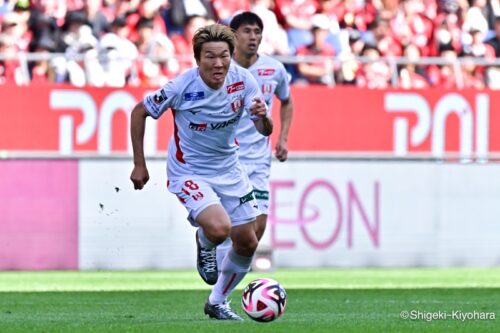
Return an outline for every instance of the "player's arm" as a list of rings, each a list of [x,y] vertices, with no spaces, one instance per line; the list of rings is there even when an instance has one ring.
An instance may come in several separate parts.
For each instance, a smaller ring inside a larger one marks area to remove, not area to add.
[[[275,155],[277,159],[281,162],[286,161],[288,154],[287,142],[289,131],[291,125],[293,114],[293,105],[291,97],[281,101],[280,112],[280,120],[281,126],[278,140],[275,147]]]
[[[145,125],[148,114],[145,109],[142,100],[134,108],[131,114],[131,123],[130,127],[133,152],[133,157],[134,167],[130,177],[135,189],[142,189],[149,179],[149,175],[146,164],[144,153],[144,143]]]
[[[253,121],[256,128],[259,133],[265,136],[271,135],[273,128],[273,123],[271,118],[268,114],[268,108],[264,100],[258,84],[256,80],[248,70],[243,69],[247,74],[246,83],[248,86],[249,92],[248,96],[245,101],[245,104],[249,106],[247,109],[250,115],[250,119]]]
[[[267,110],[267,106],[264,101],[259,97],[254,98],[254,102],[250,108],[251,119],[252,119],[256,128],[258,132],[265,136],[271,135],[273,128],[273,124],[272,120],[269,116]]]
[[[148,95],[133,108],[131,115],[131,121],[130,125],[132,146],[133,150],[134,168],[130,177],[135,189],[142,189],[149,179],[149,174],[146,165],[144,153],[144,139],[146,119],[149,116],[157,120],[167,109],[171,107],[173,102],[176,100],[174,90],[175,92],[175,84],[172,80],[166,84],[166,85],[154,92]]]

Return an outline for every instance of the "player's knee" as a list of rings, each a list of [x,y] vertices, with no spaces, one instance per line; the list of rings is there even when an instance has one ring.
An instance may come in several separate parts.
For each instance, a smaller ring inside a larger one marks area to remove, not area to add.
[[[214,217],[214,219],[210,221],[207,221],[206,227],[204,229],[205,233],[210,240],[215,243],[219,244],[223,242],[230,236],[231,226],[229,222],[224,220],[218,219]]]
[[[203,227],[205,233],[210,240],[218,244],[224,241],[228,237],[230,236],[231,228],[231,223],[227,215],[221,206],[217,205],[214,205],[207,208],[201,212],[197,218],[197,222]]]
[[[237,253],[244,256],[252,256],[255,252],[257,248],[258,244],[258,240],[256,235],[254,233],[250,234],[246,237],[242,238],[239,239],[237,243],[234,244],[234,247]]]
[[[211,229],[211,235],[213,240],[217,243],[221,243],[225,241],[230,235],[231,227],[229,223],[215,223]]]

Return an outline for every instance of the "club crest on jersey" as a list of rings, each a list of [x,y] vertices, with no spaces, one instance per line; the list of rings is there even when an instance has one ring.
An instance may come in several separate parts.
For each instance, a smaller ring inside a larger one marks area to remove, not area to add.
[[[193,92],[185,93],[184,96],[184,100],[187,101],[194,101],[201,100],[205,98],[205,95],[203,91],[196,91],[198,92]]]
[[[243,80],[238,82],[233,84],[228,85],[226,88],[227,88],[227,92],[228,94],[232,94],[233,93],[244,89],[245,87]]]
[[[270,68],[268,69],[258,69],[257,74],[258,72],[258,76],[270,76],[274,74],[275,73],[275,69]]]
[[[261,89],[263,94],[264,93],[272,93],[272,88],[273,90],[272,84],[262,84]]]
[[[241,98],[240,97],[236,97],[236,98],[232,100],[231,105],[232,111],[236,113],[237,112],[240,110],[243,104],[243,102]]]
[[[155,93],[153,97],[153,101],[157,104],[161,104],[164,101],[168,99],[163,89],[161,89]]]

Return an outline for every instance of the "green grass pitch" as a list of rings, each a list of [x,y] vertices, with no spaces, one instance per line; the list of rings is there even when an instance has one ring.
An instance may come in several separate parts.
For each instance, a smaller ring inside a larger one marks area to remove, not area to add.
[[[303,332],[309,333],[324,332],[500,332],[500,268],[415,269],[282,269],[268,273],[251,272],[232,295],[232,306],[244,317],[240,304],[241,288],[252,279],[265,276],[280,281],[288,292],[288,304],[283,317],[274,322],[264,324],[255,322],[246,317],[244,322],[222,322],[205,318],[203,314],[203,305],[210,289],[203,284],[196,271],[98,272],[0,272],[0,332],[205,332],[234,332],[243,333],[282,332],[286,333]],[[415,319],[401,319],[403,310],[414,315]],[[493,315],[495,319],[480,317]]]

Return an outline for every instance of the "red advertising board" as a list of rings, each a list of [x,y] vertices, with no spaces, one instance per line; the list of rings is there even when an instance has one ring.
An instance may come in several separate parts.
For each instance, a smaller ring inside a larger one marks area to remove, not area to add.
[[[462,90],[453,91],[436,89],[412,91],[390,90],[373,90],[345,87],[297,87],[292,88],[295,112],[289,139],[289,149],[293,152],[333,152],[354,154],[380,153],[404,156],[415,154],[433,156],[441,156],[447,153],[458,153],[465,156],[482,155],[500,152],[500,96],[492,91]],[[9,87],[3,86],[0,90],[3,107],[0,125],[0,151],[54,152],[69,155],[75,152],[87,152],[105,155],[112,153],[124,153],[130,149],[128,121],[130,112],[135,103],[141,99],[147,91],[141,88],[112,89],[108,88],[84,88],[53,86]],[[146,154],[164,153],[172,130],[172,117],[167,113],[158,121],[151,121],[146,132]],[[279,130],[278,103],[275,103],[274,118]],[[273,138],[279,133],[276,129]]]

